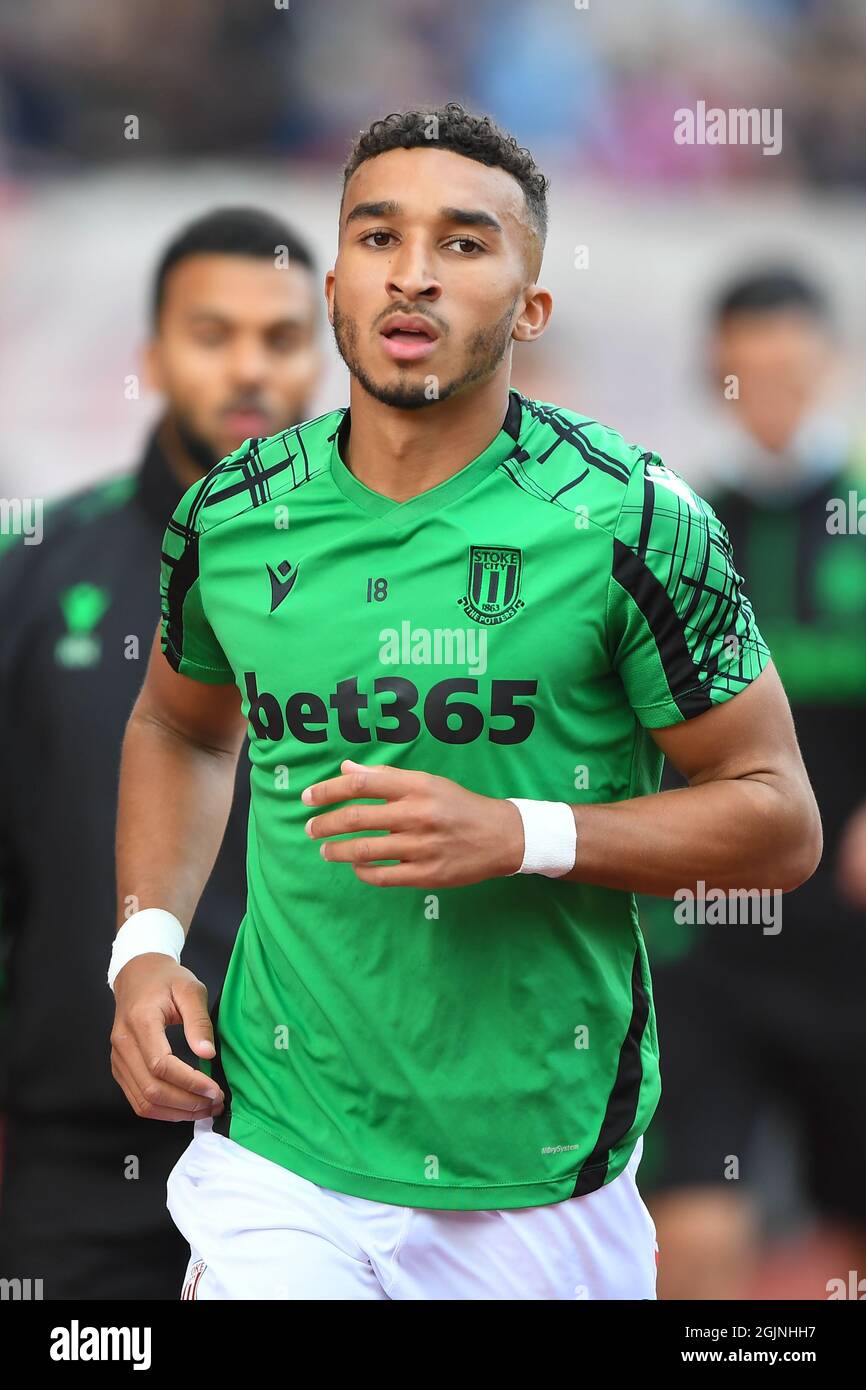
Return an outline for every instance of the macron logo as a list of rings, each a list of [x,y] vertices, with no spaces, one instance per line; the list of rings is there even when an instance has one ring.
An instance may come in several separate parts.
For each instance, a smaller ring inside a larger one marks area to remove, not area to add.
[[[270,612],[274,612],[287,596],[294,585],[298,572],[298,568],[292,569],[290,562],[284,561],[277,566],[277,573],[267,564],[271,587],[271,605]]]

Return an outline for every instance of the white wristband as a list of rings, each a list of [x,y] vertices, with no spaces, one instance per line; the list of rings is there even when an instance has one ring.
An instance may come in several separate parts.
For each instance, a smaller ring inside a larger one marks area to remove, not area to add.
[[[147,953],[157,953],[169,955],[179,962],[185,939],[184,930],[178,918],[166,910],[155,908],[147,908],[134,913],[124,923],[115,936],[107,979],[112,991],[117,974],[132,958]]]
[[[506,798],[517,807],[523,822],[525,844],[523,861],[516,873],[537,873],[551,877],[560,877],[572,869],[576,861],[577,834],[573,812],[569,803],[515,798]]]

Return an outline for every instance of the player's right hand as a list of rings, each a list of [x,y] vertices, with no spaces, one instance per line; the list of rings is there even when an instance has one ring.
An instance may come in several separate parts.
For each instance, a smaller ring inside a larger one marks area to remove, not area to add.
[[[208,1013],[206,987],[192,972],[165,954],[147,953],[131,959],[114,978],[116,1010],[111,1036],[111,1069],[134,1111],[141,1117],[173,1121],[190,1121],[222,1114],[225,1096],[214,1080],[173,1055],[165,1032],[168,1026],[182,1023],[189,1048],[198,1056],[210,1058],[215,1055],[212,1026]]]

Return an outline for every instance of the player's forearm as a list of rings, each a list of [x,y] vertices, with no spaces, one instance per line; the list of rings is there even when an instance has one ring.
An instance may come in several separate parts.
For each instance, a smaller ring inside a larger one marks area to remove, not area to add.
[[[793,782],[774,778],[743,777],[709,782],[620,802],[574,807],[577,830],[576,866],[566,879],[664,897],[703,881],[707,888],[731,889],[751,887],[789,891],[813,873],[821,850],[820,822],[810,789]]]
[[[122,751],[116,836],[116,870],[119,926],[132,912],[149,907],[163,908],[174,914],[187,930],[219,851],[232,802],[238,753],[199,745],[147,715],[134,711],[128,723]]]

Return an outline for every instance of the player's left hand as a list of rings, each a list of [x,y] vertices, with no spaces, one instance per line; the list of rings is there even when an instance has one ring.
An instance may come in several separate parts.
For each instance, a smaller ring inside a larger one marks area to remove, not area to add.
[[[359,880],[372,885],[429,888],[468,885],[517,872],[522,862],[524,849],[523,825],[519,811],[510,801],[476,794],[444,776],[381,765],[368,767],[346,759],[341,764],[341,775],[306,788],[301,798],[306,805],[319,807],[341,802],[353,803],[312,817],[305,828],[312,838],[323,840],[320,853],[328,861],[350,863]],[[328,837],[359,831],[357,837],[333,842]],[[377,804],[359,804],[357,798],[377,798]],[[373,831],[388,831],[387,835],[364,834]],[[397,860],[391,864],[376,863],[382,860]]]

